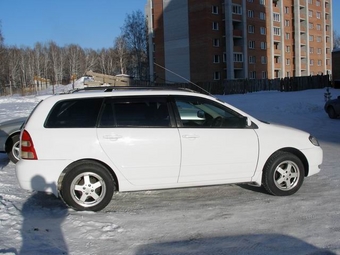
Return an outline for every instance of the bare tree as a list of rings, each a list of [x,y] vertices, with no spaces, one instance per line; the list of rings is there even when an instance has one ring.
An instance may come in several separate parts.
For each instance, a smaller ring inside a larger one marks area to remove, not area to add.
[[[334,30],[333,33],[333,48],[335,49],[340,48],[340,35],[338,34],[336,30]]]
[[[134,75],[140,78],[145,77],[147,73],[144,67],[147,60],[147,22],[143,12],[139,10],[127,15],[124,25],[122,29],[122,32],[126,41],[131,54],[132,60],[134,71]]]
[[[119,61],[120,73],[122,74],[126,74],[127,72],[127,61],[128,53],[127,42],[124,36],[122,35],[118,37],[117,37],[115,41],[114,47],[117,53],[118,61]]]

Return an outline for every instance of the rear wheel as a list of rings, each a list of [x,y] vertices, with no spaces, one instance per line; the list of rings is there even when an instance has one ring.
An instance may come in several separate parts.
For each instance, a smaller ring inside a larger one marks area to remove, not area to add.
[[[9,158],[13,163],[17,163],[19,161],[20,151],[20,134],[16,134],[9,138],[9,139],[7,143],[6,148],[7,154]]]
[[[263,173],[263,185],[266,190],[270,193],[274,195],[280,196],[284,196],[291,195],[297,192],[300,188],[303,182],[305,172],[304,167],[301,161],[298,157],[291,153],[279,151],[273,154],[269,159],[264,168]]]
[[[75,167],[66,174],[63,179],[61,189],[61,195],[65,203],[76,210],[80,210],[99,211],[106,207],[111,201],[113,194],[116,189],[116,184],[108,169],[99,163],[87,161],[82,164]]]
[[[331,106],[330,105],[327,109],[327,111],[329,118],[334,119],[338,116],[337,115],[333,107]]]

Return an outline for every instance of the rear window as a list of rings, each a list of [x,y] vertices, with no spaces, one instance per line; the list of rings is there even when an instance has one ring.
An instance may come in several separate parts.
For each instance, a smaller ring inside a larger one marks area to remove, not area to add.
[[[98,114],[100,110],[103,98],[87,98],[85,99],[74,99],[61,101],[56,104],[52,109],[45,123],[45,128],[94,128],[97,122]]]

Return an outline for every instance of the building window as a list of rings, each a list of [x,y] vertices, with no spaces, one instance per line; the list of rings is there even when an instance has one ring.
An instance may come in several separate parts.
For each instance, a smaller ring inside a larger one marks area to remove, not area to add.
[[[243,54],[241,53],[234,53],[234,62],[243,62]]]
[[[273,28],[274,30],[274,35],[279,36],[281,36],[281,29],[279,27],[275,27]]]
[[[321,54],[322,52],[321,48],[318,48],[317,50],[317,54]]]
[[[318,60],[318,66],[321,66],[322,65],[322,61],[320,60]]]
[[[291,46],[286,46],[286,51],[288,54],[291,50]]]
[[[261,42],[261,49],[266,49],[267,47],[267,43],[265,42]]]
[[[218,6],[212,6],[212,14],[218,14],[219,12]]]
[[[288,40],[290,39],[290,33],[286,33],[285,35],[285,39]]]
[[[326,54],[330,54],[330,48],[326,48]]]
[[[266,33],[266,28],[265,27],[261,27],[260,30],[261,35],[265,35]]]
[[[217,22],[213,22],[213,30],[219,30],[219,23]]]
[[[213,46],[215,47],[219,47],[220,45],[220,39],[213,39]]]
[[[320,6],[320,4],[321,6],[320,1],[316,1],[316,6]]]
[[[242,7],[243,6],[239,5],[234,4],[232,7],[232,13],[235,14],[241,15],[242,13]]]
[[[290,26],[290,20],[285,20],[285,25],[286,27]]]
[[[214,80],[220,80],[220,72],[214,72]]]
[[[309,23],[309,29],[313,29],[314,28],[313,23]]]
[[[317,24],[317,25],[316,27],[319,32],[321,29],[321,24]],[[327,26],[325,27],[327,28]],[[327,29],[325,30],[327,31]]]
[[[310,47],[310,51],[309,51],[311,54],[314,53],[314,48],[312,47]]]
[[[218,55],[214,55],[214,63],[220,63],[220,56]]]
[[[267,79],[267,73],[268,72],[264,71],[262,73],[262,79]]]
[[[285,14],[289,14],[289,7],[286,6],[284,9],[285,10]]]
[[[223,62],[225,63],[226,62],[226,58],[227,58],[226,52],[224,52],[223,55]]]
[[[249,2],[253,2],[255,0],[246,0]]]
[[[321,42],[322,40],[321,36],[317,36],[317,42]]]
[[[274,56],[274,62],[277,63],[281,63],[281,59],[280,56]]]
[[[310,66],[313,66],[314,64],[314,60],[312,58],[310,61]]]
[[[312,35],[309,36],[309,41],[314,41],[314,36]]]
[[[256,79],[256,71],[253,71],[249,72],[249,78],[252,79]]]
[[[256,62],[256,56],[249,56],[249,63],[251,64],[255,64]]]
[[[310,4],[313,4],[313,0],[308,0],[309,5]]]
[[[259,0],[259,2],[261,5],[265,5],[265,0]]]
[[[266,17],[265,13],[261,12],[260,13],[260,18],[261,20],[265,20],[266,18]]]
[[[309,10],[309,17],[313,17],[313,11],[311,10]]]
[[[286,65],[290,65],[290,59],[286,59]]]
[[[317,19],[321,19],[321,14],[322,13],[318,12],[316,14]]]
[[[273,20],[277,22],[280,22],[280,14],[278,13],[273,13]]]
[[[249,49],[254,49],[255,47],[255,41],[249,41]]]
[[[261,62],[262,64],[266,64],[267,63],[267,59],[266,56],[261,56]]]
[[[248,33],[254,33],[255,29],[256,28],[252,25],[248,25]]]
[[[252,10],[248,10],[248,16],[249,18],[253,18],[254,16],[254,11]]]

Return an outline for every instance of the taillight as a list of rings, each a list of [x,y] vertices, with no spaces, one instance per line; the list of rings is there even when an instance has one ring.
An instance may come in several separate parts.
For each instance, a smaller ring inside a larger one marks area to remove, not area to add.
[[[36,160],[38,159],[37,156],[34,146],[33,142],[30,135],[29,134],[26,130],[24,130],[21,137],[21,158],[23,159],[32,160]]]

